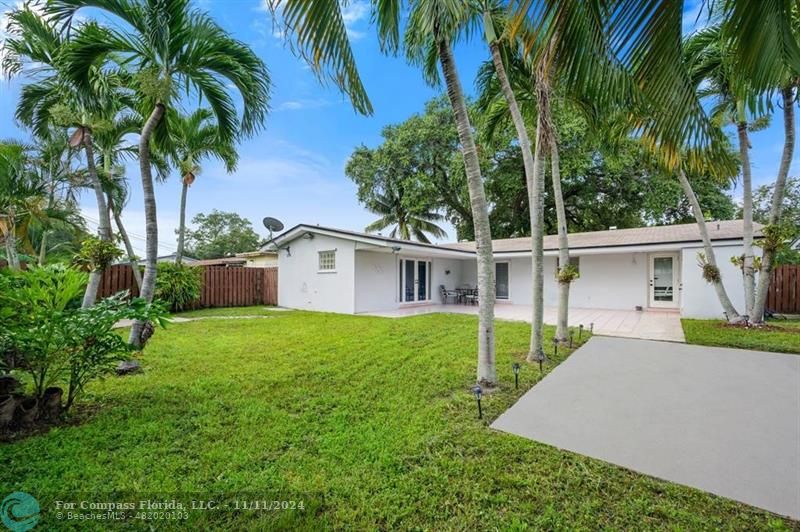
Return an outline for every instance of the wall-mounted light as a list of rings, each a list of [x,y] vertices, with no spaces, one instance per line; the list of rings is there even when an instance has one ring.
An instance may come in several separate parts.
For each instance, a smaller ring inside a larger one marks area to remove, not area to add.
[[[445,275],[450,275],[451,271],[450,273],[450,270],[445,270]]]
[[[312,233],[305,233],[302,238],[306,240],[310,240],[314,239],[315,235]]]
[[[394,246],[391,248],[393,253],[395,253],[395,254],[400,252],[401,248],[400,246]]]
[[[290,245],[285,247],[286,255],[287,257],[291,257]]]

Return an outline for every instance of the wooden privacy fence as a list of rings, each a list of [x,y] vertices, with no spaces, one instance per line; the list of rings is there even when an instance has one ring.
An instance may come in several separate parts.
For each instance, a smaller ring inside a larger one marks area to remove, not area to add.
[[[784,265],[776,268],[773,275],[768,293],[766,305],[767,310],[775,313],[792,314],[800,314],[800,265]]]
[[[277,293],[278,269],[274,267],[270,268],[218,267],[203,267],[203,284],[200,298],[192,308],[211,307],[225,307],[259,305],[277,305]],[[138,291],[131,267],[127,265],[114,265],[105,270],[98,292],[98,298],[107,297],[122,290],[129,290],[133,296],[138,296]]]

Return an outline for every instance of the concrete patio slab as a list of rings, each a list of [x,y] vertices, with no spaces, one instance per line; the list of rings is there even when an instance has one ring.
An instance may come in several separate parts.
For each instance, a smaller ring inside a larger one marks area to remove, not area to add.
[[[619,338],[593,337],[493,423],[494,428],[616,464],[642,473],[686,485],[800,520],[800,356]]]
[[[680,313],[676,310],[649,310],[645,311],[602,309],[569,308],[569,324],[576,327],[582,323],[588,330],[590,324],[594,324],[594,333],[600,335],[682,342],[686,342],[680,320]],[[370,315],[396,318],[431,313],[446,313],[477,314],[479,308],[475,305],[449,304],[407,306],[390,311],[366,313]],[[495,319],[531,322],[532,305],[507,304],[499,303],[495,306]],[[557,322],[557,307],[544,307],[544,322],[553,325]]]

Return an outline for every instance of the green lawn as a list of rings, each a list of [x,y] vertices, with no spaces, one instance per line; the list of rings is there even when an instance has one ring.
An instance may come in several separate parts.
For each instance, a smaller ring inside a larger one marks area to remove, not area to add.
[[[65,526],[55,521],[50,506],[54,499],[119,500],[180,492],[182,499],[237,496],[241,499],[303,499],[306,510],[280,513],[223,510],[191,513],[189,524],[196,529],[447,529],[470,530],[497,529],[789,529],[793,523],[737,503],[487,428],[489,424],[539,378],[537,367],[523,364],[520,391],[513,388],[512,362],[523,360],[529,337],[529,325],[504,321],[497,324],[498,371],[504,387],[484,400],[484,420],[476,419],[475,401],[468,390],[474,379],[476,317],[456,315],[432,315],[395,319],[297,312],[274,312],[271,318],[255,320],[205,320],[173,325],[166,331],[158,331],[142,359],[146,372],[126,378],[111,378],[91,386],[83,404],[93,412],[82,426],[65,427],[12,444],[0,445],[0,487],[4,493],[19,489],[37,497],[44,507],[42,530]],[[107,523],[89,522],[74,527],[107,529]],[[560,353],[546,369],[563,360],[565,353]]]
[[[768,321],[766,329],[749,329],[727,326],[724,321],[716,320],[702,320],[682,319],[683,328],[687,342],[693,344],[739,348],[790,353],[800,353],[800,320],[780,320]]]

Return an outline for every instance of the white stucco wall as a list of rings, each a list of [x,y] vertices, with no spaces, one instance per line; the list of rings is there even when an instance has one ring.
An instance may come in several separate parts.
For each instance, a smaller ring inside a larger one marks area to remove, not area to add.
[[[444,285],[448,290],[452,290],[463,284],[463,269],[467,263],[474,263],[474,260],[466,260],[435,258],[432,265],[432,301],[435,303],[443,303],[440,293],[440,285]]]
[[[367,312],[389,310],[397,307],[397,295],[399,283],[397,255],[390,253],[386,253],[358,250],[355,253],[355,312]]]
[[[637,306],[648,307],[649,283],[648,274],[649,264],[648,253],[622,253],[603,255],[580,255],[580,278],[572,283],[570,293],[570,304],[579,308],[595,308],[632,310]],[[552,290],[557,290],[554,274],[550,273],[549,277],[552,282]]]
[[[693,318],[723,318],[723,310],[720,304],[713,286],[702,278],[702,272],[697,262],[697,251],[703,251],[701,247],[682,249],[682,270],[683,292],[681,311],[682,317]],[[743,248],[739,245],[733,246],[715,246],[715,255],[725,288],[730,299],[734,306],[740,313],[744,313],[744,296],[741,270],[730,262],[731,257],[741,256]],[[761,251],[757,250],[756,255],[760,255]]]
[[[283,248],[279,253],[279,266],[280,270],[278,292],[278,305],[290,308],[347,313],[353,313],[355,309],[354,282],[355,274],[355,244],[351,241],[317,234],[313,239],[297,238],[289,243],[290,257]],[[336,250],[336,272],[319,272],[318,251]]]

